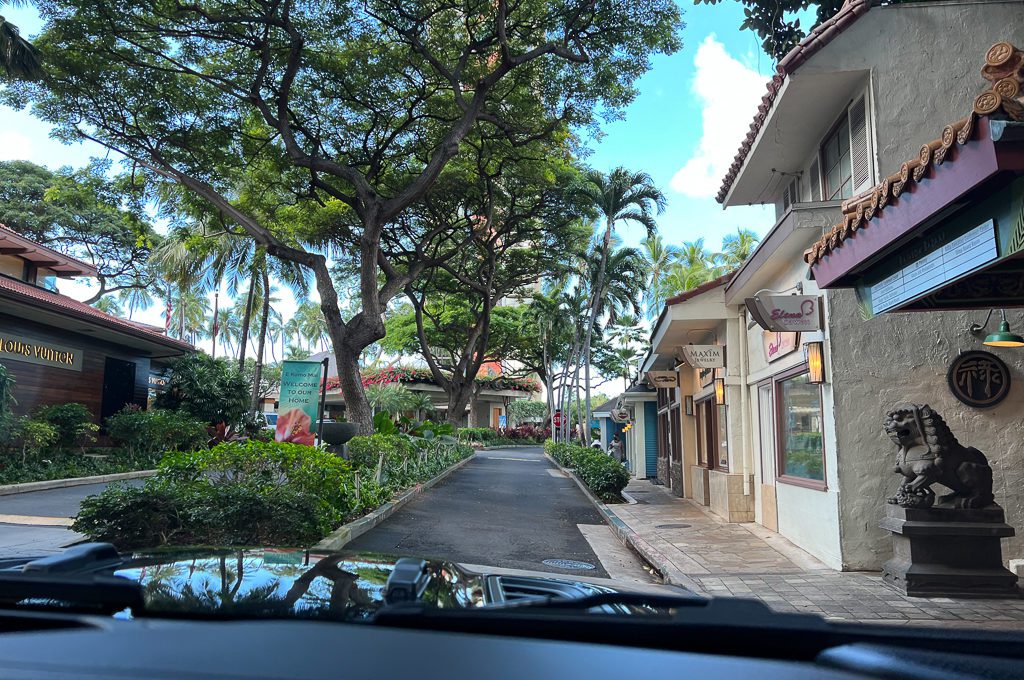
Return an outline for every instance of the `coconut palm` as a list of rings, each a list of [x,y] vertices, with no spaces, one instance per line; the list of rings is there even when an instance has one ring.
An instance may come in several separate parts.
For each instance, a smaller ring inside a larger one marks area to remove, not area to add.
[[[643,301],[647,318],[652,319],[659,313],[661,302],[667,297],[664,286],[667,273],[678,256],[679,250],[676,246],[665,245],[660,235],[654,235],[646,238],[642,243],[641,254],[644,259],[644,263],[649,275],[648,284],[643,296]]]
[[[235,357],[235,352],[241,331],[241,326],[239,318],[233,309],[221,307],[217,312],[218,340],[227,355]]]
[[[753,230],[737,228],[737,233],[724,236],[722,252],[717,254],[717,259],[729,270],[737,268],[749,258],[759,241],[759,237]]]
[[[145,310],[152,306],[155,299],[150,290],[139,287],[130,287],[118,292],[119,301],[126,306],[127,318],[131,319],[135,311]]]
[[[310,348],[319,345],[321,351],[326,351],[326,342],[329,338],[327,323],[320,306],[313,302],[308,301],[301,303],[295,315],[298,320],[299,333]]]
[[[400,383],[388,383],[367,386],[365,390],[366,396],[374,412],[386,412],[393,415],[403,411],[410,410],[414,395],[410,390]]]
[[[605,223],[604,233],[599,251],[600,260],[593,290],[598,293],[591,298],[590,312],[585,335],[583,355],[589,366],[590,346],[600,304],[600,293],[603,289],[605,273],[611,249],[611,236],[617,224],[623,222],[633,222],[642,225],[650,238],[656,231],[656,223],[652,211],[659,214],[663,211],[666,200],[664,194],[654,186],[652,178],[645,173],[628,171],[620,166],[607,175],[594,171],[587,174],[587,182],[581,192],[601,214]],[[588,384],[586,395],[586,423],[591,420],[591,407]],[[585,443],[590,444],[589,428],[586,428]]]
[[[193,344],[209,335],[209,329],[207,321],[210,310],[210,303],[205,294],[187,291],[178,298],[179,309],[177,313],[172,316],[170,329],[172,334]]]
[[[24,80],[38,80],[42,74],[42,69],[37,51],[31,43],[21,36],[18,27],[8,21],[0,15],[0,66],[8,78]],[[0,2],[0,8],[5,4],[17,7],[30,4],[25,0],[9,0],[5,2]]]
[[[123,311],[116,297],[109,295],[105,295],[97,300],[92,306],[100,311],[113,316],[123,316]]]
[[[407,404],[408,410],[415,411],[415,417],[418,421],[429,417],[435,413],[436,408],[432,399],[426,394],[422,392],[412,392]]]

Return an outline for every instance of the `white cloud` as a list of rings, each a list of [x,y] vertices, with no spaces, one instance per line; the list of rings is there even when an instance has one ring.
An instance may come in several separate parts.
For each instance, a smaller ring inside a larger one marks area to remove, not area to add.
[[[723,45],[711,34],[706,37],[697,50],[694,62],[696,71],[691,88],[701,104],[702,134],[694,154],[673,177],[670,184],[674,190],[694,198],[714,197],[747,131],[763,95],[767,79],[728,54]]]
[[[21,160],[30,158],[32,151],[32,142],[28,137],[18,132],[11,130],[0,131],[0,161]]]

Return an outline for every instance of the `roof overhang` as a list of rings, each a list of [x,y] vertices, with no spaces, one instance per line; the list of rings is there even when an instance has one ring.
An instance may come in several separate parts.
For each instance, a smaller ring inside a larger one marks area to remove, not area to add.
[[[651,336],[649,352],[643,363],[641,372],[645,373],[652,370],[672,370],[679,362],[675,356],[678,348],[688,343],[706,343],[714,337],[715,327],[729,316],[724,299],[724,285],[728,279],[723,278],[717,285],[686,300],[666,306],[659,317]]]
[[[93,277],[97,276],[97,271],[94,266],[44,246],[13,231],[3,226],[0,230],[0,254],[14,255],[20,258],[31,262],[37,266],[49,268],[62,278],[68,278],[78,276],[86,276]]]
[[[907,311],[918,309],[964,309],[1024,305],[1024,124],[980,118],[974,139],[955,148],[955,156],[918,181],[855,229],[842,229],[840,224],[829,237],[827,251],[811,263],[813,274],[820,288],[856,287],[866,312]],[[960,247],[967,248],[961,261],[953,261]],[[893,285],[901,286],[895,294]]]
[[[820,140],[849,104],[852,97],[866,82],[869,72],[864,70],[826,73],[798,72],[787,76],[752,145],[722,201],[723,207],[773,202],[781,187],[803,171],[806,161],[816,150]]]

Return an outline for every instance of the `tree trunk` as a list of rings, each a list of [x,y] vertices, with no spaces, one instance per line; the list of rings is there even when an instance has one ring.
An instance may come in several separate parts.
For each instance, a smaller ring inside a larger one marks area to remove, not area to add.
[[[262,309],[262,316],[260,326],[259,338],[254,375],[254,380],[250,410],[253,412],[257,411],[262,373],[267,330],[270,306],[269,287],[269,275],[266,265],[262,270],[262,279],[264,291]]]
[[[372,409],[366,398],[361,379],[359,368],[359,352],[355,352],[346,346],[335,341],[334,346],[335,357],[337,362],[339,383],[346,409],[346,417],[348,421],[355,423],[359,426],[359,435],[372,435],[374,430]]]
[[[587,363],[587,373],[589,378],[589,366],[592,339],[592,335],[603,291],[604,279],[609,254],[611,235],[614,221],[609,217],[606,221],[606,227],[603,239],[601,258],[594,289],[591,294],[591,309],[586,332],[585,349],[585,355]],[[590,395],[590,387],[588,378],[586,393],[586,410],[587,424],[584,445],[590,446],[590,430],[589,425],[592,413]]]
[[[251,320],[251,315],[254,298],[255,284],[255,276],[250,272],[250,282],[247,294],[245,307],[239,341],[239,370],[244,370],[244,362],[247,346],[247,342]]]
[[[466,410],[467,405],[471,405],[474,396],[475,388],[474,382],[456,381],[452,380],[449,384],[448,397],[448,407],[446,417],[446,421],[456,428],[461,427],[461,419]]]

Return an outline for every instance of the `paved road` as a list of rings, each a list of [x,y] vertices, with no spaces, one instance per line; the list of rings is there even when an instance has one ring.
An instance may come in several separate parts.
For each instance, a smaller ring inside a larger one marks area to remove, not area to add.
[[[527,449],[501,449],[477,453],[476,457],[434,488],[415,499],[381,525],[348,544],[346,549],[443,559],[469,564],[600,577],[619,577],[624,569],[632,575],[644,573],[630,553],[617,543],[599,513],[571,479],[564,476],[543,455],[539,447]],[[544,565],[542,560],[555,558],[593,563],[594,570],[570,570]]]
[[[25,493],[0,496],[0,558],[53,553],[68,545],[83,540],[83,536],[69,530],[70,519],[77,514],[82,500],[87,496],[100,493],[108,484],[93,484]],[[126,483],[140,486],[143,480],[132,480]]]

